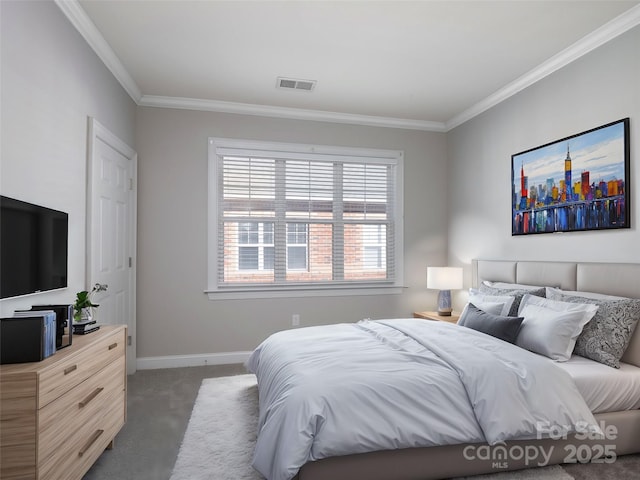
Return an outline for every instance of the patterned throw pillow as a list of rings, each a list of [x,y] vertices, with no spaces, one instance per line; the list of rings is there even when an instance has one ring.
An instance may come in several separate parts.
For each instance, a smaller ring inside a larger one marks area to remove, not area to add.
[[[483,283],[480,286],[479,291],[482,293],[494,295],[508,295],[514,297],[514,301],[509,311],[508,315],[513,317],[517,316],[521,300],[527,294],[534,295],[540,297],[545,297],[545,288],[543,287],[533,290],[511,289],[501,289],[488,286]]]
[[[621,359],[627,347],[640,318],[640,300],[634,299],[612,300],[604,300],[553,293],[551,299],[574,303],[591,303],[599,306],[598,310],[592,320],[586,324],[576,342],[574,354],[582,356],[615,368],[619,368]]]

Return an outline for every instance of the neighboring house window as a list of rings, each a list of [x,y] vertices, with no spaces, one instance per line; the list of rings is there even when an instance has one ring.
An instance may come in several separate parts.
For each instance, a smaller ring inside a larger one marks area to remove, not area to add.
[[[368,288],[392,288],[396,294],[402,282],[402,152],[396,151],[317,146],[211,138],[209,155],[209,293],[211,298],[235,292],[303,291],[307,294],[339,289],[344,293],[365,293]]]
[[[307,224],[301,223],[287,223],[287,270],[307,270],[307,253],[308,249],[307,238]]]
[[[363,257],[363,265],[365,269],[372,270],[380,270],[385,268],[386,264],[386,230],[385,225],[364,225],[362,229]]]
[[[254,222],[243,222],[238,224],[238,270],[273,270],[274,266],[274,256],[273,223],[269,222],[264,223]]]

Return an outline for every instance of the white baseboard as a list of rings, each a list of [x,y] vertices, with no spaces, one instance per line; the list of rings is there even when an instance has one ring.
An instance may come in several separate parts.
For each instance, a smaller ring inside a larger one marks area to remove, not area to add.
[[[237,352],[231,352],[204,354],[182,355],[151,357],[139,357],[136,362],[138,370],[185,367],[213,365],[238,364],[247,361],[251,353],[250,351],[241,351]]]

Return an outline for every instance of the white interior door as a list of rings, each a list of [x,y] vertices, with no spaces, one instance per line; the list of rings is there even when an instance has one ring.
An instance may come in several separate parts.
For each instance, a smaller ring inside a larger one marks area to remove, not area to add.
[[[93,312],[98,324],[126,324],[128,328],[127,349],[127,373],[134,373],[136,369],[135,268],[136,234],[136,189],[137,155],[133,150],[94,119],[90,119],[89,132],[88,192],[87,221],[87,290],[97,283],[109,285],[107,290],[95,294],[91,299],[100,306]]]

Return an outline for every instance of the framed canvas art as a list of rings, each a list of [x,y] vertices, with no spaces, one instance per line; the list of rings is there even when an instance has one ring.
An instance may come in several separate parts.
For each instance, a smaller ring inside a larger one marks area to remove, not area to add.
[[[512,235],[629,228],[629,169],[630,159],[629,136],[629,117],[513,155],[511,166],[512,174]]]

